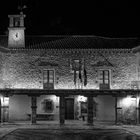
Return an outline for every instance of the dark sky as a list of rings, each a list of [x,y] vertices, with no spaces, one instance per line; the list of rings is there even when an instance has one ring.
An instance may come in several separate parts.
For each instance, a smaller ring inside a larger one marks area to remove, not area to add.
[[[116,2],[112,0],[112,2],[107,1],[105,2],[99,2],[99,0],[95,1],[94,0],[90,1],[72,1],[66,0],[61,2],[50,0],[22,0],[22,3],[28,7],[23,11],[26,15],[25,23],[26,29],[26,34],[31,35],[88,35],[94,35],[108,37],[140,37],[140,16],[139,7],[138,3],[133,3],[135,2],[128,3],[128,1],[122,0],[124,2]],[[4,34],[7,29],[8,23],[8,14],[19,13],[17,9],[18,5],[20,4],[20,0],[4,0],[0,5],[0,34]]]

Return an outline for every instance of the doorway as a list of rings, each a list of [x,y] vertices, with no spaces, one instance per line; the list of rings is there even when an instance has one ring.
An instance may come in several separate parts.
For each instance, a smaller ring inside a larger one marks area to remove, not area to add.
[[[72,98],[66,98],[65,101],[65,119],[68,120],[74,120],[74,99]]]

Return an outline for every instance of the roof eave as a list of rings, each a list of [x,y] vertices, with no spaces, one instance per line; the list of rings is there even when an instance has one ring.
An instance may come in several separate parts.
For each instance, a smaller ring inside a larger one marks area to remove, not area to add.
[[[134,47],[132,50],[133,53],[137,53],[140,52],[140,46],[136,46],[138,47]]]

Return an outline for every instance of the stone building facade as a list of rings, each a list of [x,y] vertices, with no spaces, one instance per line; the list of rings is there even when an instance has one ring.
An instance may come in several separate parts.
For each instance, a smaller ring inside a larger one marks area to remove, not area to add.
[[[135,94],[135,98],[132,98],[133,93],[132,89],[139,89],[139,79],[138,54],[132,49],[139,45],[140,40],[136,39],[115,39],[92,36],[24,36],[24,24],[20,22],[24,22],[24,16],[22,12],[20,15],[13,15],[9,16],[10,20],[9,31],[9,36],[0,36],[0,87],[2,92],[1,95],[1,121],[10,121],[8,122],[30,120],[35,113],[37,120],[59,120],[61,117],[61,108],[64,104],[60,102],[60,95],[52,94],[47,94],[40,95],[35,98],[31,96],[26,95],[26,91],[38,89],[40,93],[43,90],[47,91],[47,90],[51,91],[68,90],[73,91],[73,94],[65,96],[64,100],[65,106],[65,114],[63,111],[64,119],[69,120],[84,120],[88,119],[89,106],[92,108],[92,119],[98,121],[113,121],[117,120],[117,123],[138,123],[140,119],[139,110],[139,93]],[[105,94],[93,96],[91,98],[87,98],[86,92],[81,97],[81,94],[74,94],[77,90],[86,91],[90,90],[95,92],[100,90]],[[115,91],[122,93],[123,90],[129,90],[130,95],[116,97],[112,96],[112,92]],[[25,94],[7,94],[6,90],[11,91],[23,89]],[[34,114],[31,108],[35,102],[36,109]],[[106,94],[105,91],[110,92],[110,94]],[[20,21],[16,24],[16,20]],[[92,104],[88,104],[89,101]]]

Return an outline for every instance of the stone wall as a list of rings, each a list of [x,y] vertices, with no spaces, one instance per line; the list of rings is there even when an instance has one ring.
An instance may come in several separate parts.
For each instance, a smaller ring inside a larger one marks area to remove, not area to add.
[[[118,98],[118,107],[120,107],[122,108],[118,110],[118,123],[129,124],[136,124],[138,120],[138,113],[136,108],[138,105],[140,97],[138,95],[136,98],[132,98],[132,96],[128,96],[126,97],[122,97]]]
[[[43,88],[42,83],[43,69],[55,69],[55,89],[73,89],[75,88],[73,80],[74,75],[70,68],[70,59],[82,59],[83,63],[85,60],[85,66],[86,66],[88,82],[87,86],[82,88],[91,89],[99,89],[98,76],[98,69],[104,69],[109,68],[111,72],[111,89],[131,89],[131,81],[137,80],[136,57],[130,50],[115,50],[81,50],[79,53],[79,50],[44,50],[16,51],[10,54],[3,55],[0,61],[1,67],[1,71],[0,87],[23,88]],[[109,66],[105,65],[101,66],[97,66],[99,62],[106,62],[105,58],[114,66]],[[43,66],[39,66],[40,61],[50,62],[50,66],[49,64]],[[81,85],[81,83],[78,84]]]

